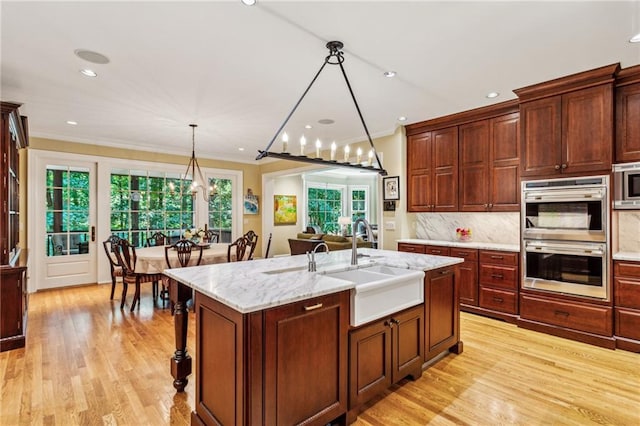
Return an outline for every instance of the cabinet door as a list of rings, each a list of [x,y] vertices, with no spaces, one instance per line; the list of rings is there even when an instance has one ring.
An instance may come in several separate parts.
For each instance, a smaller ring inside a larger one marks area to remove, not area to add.
[[[464,263],[458,265],[459,269],[459,302],[467,305],[478,306],[478,250],[474,249],[469,249],[453,248],[450,249],[450,255],[453,257],[460,257],[465,259]]]
[[[432,164],[433,186],[432,202],[434,211],[457,211],[458,207],[458,127],[452,127],[432,132],[433,143],[432,154]]]
[[[392,382],[394,383],[402,379],[407,376],[411,376],[415,379],[421,376],[424,357],[424,306],[420,305],[413,308],[393,315],[391,320],[392,324],[392,330],[393,342]]]
[[[520,211],[520,138],[519,113],[513,113],[498,117],[490,120],[489,179],[489,211]]]
[[[0,281],[0,338],[12,337],[22,334],[23,299],[24,299],[22,283],[22,270],[2,273]]]
[[[343,292],[301,302],[294,303],[265,311],[264,334],[264,387],[265,423],[273,425],[291,425],[312,421],[316,424],[325,424],[345,413],[347,409],[347,387],[349,304],[349,292]]]
[[[429,272],[425,280],[425,360],[428,360],[457,344],[459,340],[459,312],[458,291],[455,274],[455,268],[450,267],[436,270]]]
[[[561,149],[561,111],[562,99],[560,95],[522,103],[520,107],[521,144],[522,166],[521,172],[522,176],[530,176],[553,175],[559,173],[562,160]]]
[[[562,95],[562,138],[563,160],[561,166],[562,172],[573,173],[591,173],[596,171],[611,172],[613,149],[613,88],[611,83],[569,93]]]
[[[616,92],[616,140],[615,144],[616,148],[616,162],[623,162],[640,161],[640,83],[638,83],[618,88]]]
[[[417,135],[409,136],[407,140],[407,175],[408,179],[407,184],[408,210],[415,212],[422,212],[431,210],[432,179],[431,175],[432,171],[431,166],[432,162],[431,153],[431,131]]]
[[[459,126],[459,133],[459,211],[488,211],[489,163],[489,120],[482,120]]]
[[[375,396],[380,394],[392,384],[392,370],[391,366],[392,354],[392,338],[388,320],[382,320],[363,326],[349,333],[349,405],[350,409],[366,402]]]

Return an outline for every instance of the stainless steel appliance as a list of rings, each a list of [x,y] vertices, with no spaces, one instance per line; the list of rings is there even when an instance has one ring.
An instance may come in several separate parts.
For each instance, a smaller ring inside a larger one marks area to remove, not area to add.
[[[609,300],[608,268],[609,262],[609,205],[608,176],[587,177],[526,181],[522,183],[522,209],[521,214],[523,287],[567,294]]]
[[[614,209],[640,209],[640,162],[636,163],[631,163],[615,164],[613,167],[614,177]]]

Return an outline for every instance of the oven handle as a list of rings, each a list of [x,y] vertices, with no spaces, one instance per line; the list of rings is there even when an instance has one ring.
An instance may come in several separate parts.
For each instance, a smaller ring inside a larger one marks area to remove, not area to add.
[[[585,255],[593,257],[604,257],[604,250],[600,249],[588,248],[581,248],[561,247],[554,245],[530,244],[526,244],[526,252],[537,253],[559,254],[574,255]]]

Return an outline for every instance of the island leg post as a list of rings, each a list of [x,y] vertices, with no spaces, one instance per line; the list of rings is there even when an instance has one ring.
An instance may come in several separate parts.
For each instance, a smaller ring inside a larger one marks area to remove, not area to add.
[[[192,292],[190,288],[172,279],[169,279],[169,289],[171,303],[173,306],[174,313],[175,343],[176,349],[171,359],[171,373],[174,380],[173,385],[177,392],[183,392],[188,382],[188,377],[192,371],[192,359],[187,352],[188,312],[187,302],[191,297]]]

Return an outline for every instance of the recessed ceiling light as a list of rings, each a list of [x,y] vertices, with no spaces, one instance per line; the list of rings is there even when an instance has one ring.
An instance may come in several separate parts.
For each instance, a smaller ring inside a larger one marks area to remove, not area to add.
[[[97,73],[92,70],[88,69],[83,69],[79,71],[82,73],[80,74],[82,74],[89,77],[97,77]]]
[[[486,97],[490,99],[493,98],[495,98],[499,96],[499,93],[497,92],[491,92],[487,94]]]
[[[68,124],[71,125],[75,125],[79,124],[75,121],[70,120],[65,122]]]
[[[311,125],[307,124],[306,126],[305,124],[305,129],[310,129],[313,127]]]
[[[395,76],[396,74],[396,72],[394,71],[386,71],[385,73],[384,71],[384,76],[390,78]]]
[[[238,149],[239,151],[243,151],[246,149],[242,147],[239,147]]]
[[[97,52],[92,51],[84,49],[76,49],[74,52],[76,56],[82,59],[92,63],[99,64],[106,64],[110,62],[109,58]]]
[[[243,4],[248,6],[252,6],[256,4],[256,0],[241,0]]]
[[[640,33],[638,33],[629,40],[629,42],[633,43],[637,43],[640,42]]]
[[[407,119],[408,118],[404,116],[400,116],[399,118],[398,116],[398,121],[406,121]]]
[[[322,119],[318,120],[318,123],[327,125],[335,123],[335,121],[331,119],[329,119],[325,118],[327,119]]]

